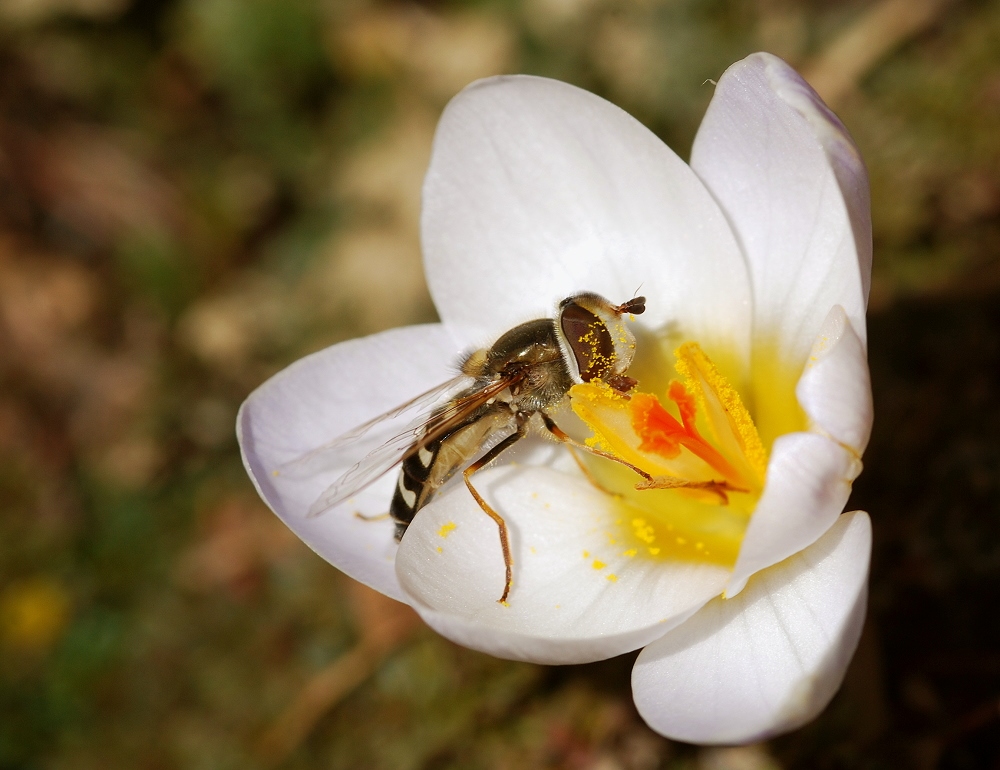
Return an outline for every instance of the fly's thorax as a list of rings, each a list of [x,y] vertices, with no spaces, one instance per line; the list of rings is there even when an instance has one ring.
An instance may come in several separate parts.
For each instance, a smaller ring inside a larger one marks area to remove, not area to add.
[[[634,336],[625,323],[622,313],[643,312],[640,304],[630,311],[628,304],[621,306],[614,305],[599,295],[591,293],[582,293],[563,300],[559,306],[558,322],[556,326],[557,337],[570,368],[570,373],[576,382],[588,382],[599,380],[613,383],[624,376],[634,358],[636,345]]]
[[[504,333],[488,348],[477,349],[467,354],[460,364],[461,372],[476,381],[462,396],[493,386],[504,379],[512,382],[511,387],[495,397],[497,401],[505,403],[512,413],[536,411],[550,409],[564,400],[569,389],[574,384],[552,319],[536,319],[519,325]]]
[[[537,319],[520,324],[501,335],[487,351],[484,366],[484,374],[497,376],[507,373],[514,367],[523,367],[558,361],[562,356],[560,346],[552,319]]]
[[[501,379],[516,376],[516,381],[500,399],[509,403],[512,410],[529,412],[548,408],[562,400],[573,383],[563,356],[552,319],[537,319],[519,325],[500,336],[490,348],[470,355],[463,369],[465,373],[477,377],[477,386],[485,387]]]
[[[535,364],[527,370],[524,380],[510,389],[510,404],[514,411],[527,413],[551,409],[564,400],[573,383],[564,360],[560,357],[554,360]]]

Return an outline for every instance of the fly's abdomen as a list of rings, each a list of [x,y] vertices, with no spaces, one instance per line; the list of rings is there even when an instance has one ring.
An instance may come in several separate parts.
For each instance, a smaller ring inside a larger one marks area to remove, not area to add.
[[[389,513],[396,525],[396,539],[399,541],[416,512],[432,497],[435,490],[428,482],[442,445],[447,439],[446,437],[429,443],[404,459],[398,476],[397,485],[390,506]]]
[[[400,539],[417,512],[431,500],[436,491],[456,473],[471,463],[490,439],[499,432],[510,432],[514,425],[514,417],[508,406],[501,402],[495,402],[491,407],[474,416],[447,434],[420,447],[404,459],[390,506],[389,513],[396,525],[396,540]]]

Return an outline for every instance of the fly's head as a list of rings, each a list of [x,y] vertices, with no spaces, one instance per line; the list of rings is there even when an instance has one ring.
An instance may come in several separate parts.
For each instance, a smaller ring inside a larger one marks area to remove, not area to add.
[[[615,305],[599,295],[592,293],[582,293],[564,299],[560,304],[556,328],[573,379],[580,382],[603,381],[619,392],[626,393],[635,387],[637,381],[625,375],[635,355],[636,341],[625,321],[625,316],[641,314],[645,309],[645,297],[636,297],[620,305]]]

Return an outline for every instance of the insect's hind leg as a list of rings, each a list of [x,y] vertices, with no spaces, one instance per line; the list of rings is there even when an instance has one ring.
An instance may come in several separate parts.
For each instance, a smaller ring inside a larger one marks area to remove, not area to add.
[[[404,522],[394,518],[391,512],[370,515],[355,511],[354,516],[359,519],[366,522],[375,522],[392,519],[395,525],[394,534],[394,538],[397,543],[400,542],[410,522]]]
[[[507,437],[491,449],[478,460],[466,468],[463,472],[463,477],[468,489],[480,507],[498,526],[505,567],[506,577],[504,591],[498,603],[505,604],[512,584],[512,562],[507,525],[502,516],[491,507],[474,487],[471,481],[471,476],[497,458],[500,454],[526,435],[525,419],[519,415],[516,432]]]

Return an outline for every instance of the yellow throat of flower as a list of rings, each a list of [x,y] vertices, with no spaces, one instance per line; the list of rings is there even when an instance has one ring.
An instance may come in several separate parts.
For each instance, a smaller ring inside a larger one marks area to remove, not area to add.
[[[594,433],[586,443],[642,470],[654,480],[646,482],[625,466],[596,458],[587,465],[596,482],[616,494],[616,525],[608,532],[609,546],[620,547],[626,556],[704,561],[730,567],[735,563],[746,527],[763,489],[768,455],[750,414],[736,389],[729,383],[697,343],[689,342],[674,350],[676,378],[666,387],[666,403],[654,394],[636,390],[624,396],[599,380],[576,385],[570,391],[572,409]]]

